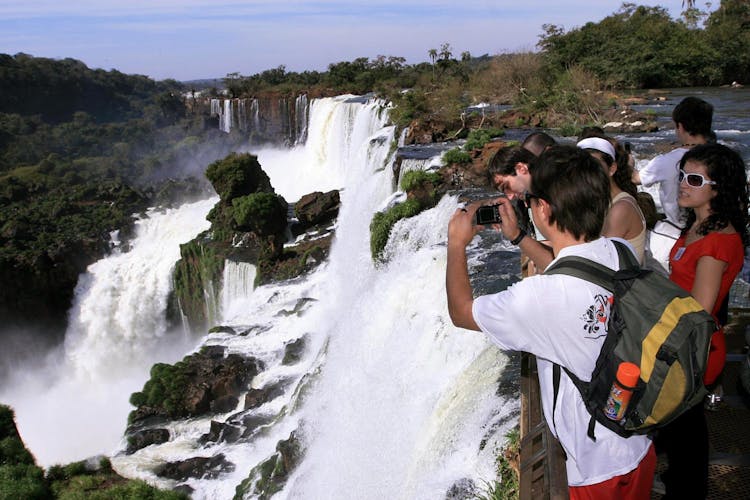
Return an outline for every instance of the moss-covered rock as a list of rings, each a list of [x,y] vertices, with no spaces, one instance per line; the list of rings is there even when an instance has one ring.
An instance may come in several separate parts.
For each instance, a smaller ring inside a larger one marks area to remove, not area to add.
[[[234,198],[258,192],[273,192],[269,178],[263,170],[255,155],[232,153],[226,157],[209,165],[206,171],[206,176],[222,200],[230,201]]]
[[[260,235],[273,235],[284,231],[287,223],[287,213],[288,205],[283,197],[269,192],[259,192],[232,199],[232,204],[234,221],[238,230],[253,232]]]
[[[172,420],[207,414],[212,410],[212,402],[227,396],[238,397],[248,386],[252,380],[263,368],[262,363],[253,358],[245,358],[236,354],[226,356],[214,350],[207,350],[190,355],[173,365],[158,363],[151,368],[150,377],[141,391],[131,394],[130,403],[137,408],[129,415],[129,424],[138,424],[154,417]],[[136,425],[128,430],[128,435],[133,435],[138,429]]]

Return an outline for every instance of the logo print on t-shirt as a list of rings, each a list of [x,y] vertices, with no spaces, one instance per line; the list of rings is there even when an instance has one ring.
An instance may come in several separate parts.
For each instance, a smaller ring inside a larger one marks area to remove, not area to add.
[[[610,309],[613,302],[613,295],[595,295],[595,304],[591,305],[581,317],[584,322],[583,328],[585,332],[585,338],[597,338],[606,335],[606,326],[610,313]]]

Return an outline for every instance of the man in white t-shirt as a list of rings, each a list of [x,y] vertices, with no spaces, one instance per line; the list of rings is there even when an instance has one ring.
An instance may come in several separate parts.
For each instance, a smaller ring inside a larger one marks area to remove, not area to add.
[[[675,134],[681,145],[667,153],[656,156],[646,165],[639,170],[634,170],[632,180],[636,185],[641,184],[647,188],[659,182],[659,199],[666,220],[658,222],[654,230],[650,232],[647,253],[647,266],[668,275],[669,269],[669,252],[679,236],[684,224],[681,210],[677,203],[679,188],[678,174],[681,157],[693,146],[706,143],[713,134],[712,127],[713,106],[704,100],[691,96],[683,99],[674,109],[672,115],[675,126]],[[660,267],[654,266],[651,262],[657,263]]]
[[[556,363],[566,367],[583,380],[588,381],[606,335],[611,296],[607,290],[586,281],[566,275],[538,275],[526,278],[500,293],[473,298],[466,259],[466,247],[481,228],[472,224],[477,205],[455,211],[449,224],[446,281],[449,313],[456,326],[484,332],[502,349],[531,352],[537,359],[543,410],[547,424],[557,436],[567,455],[566,464],[570,498],[649,498],[656,461],[651,440],[645,436],[621,437],[597,423],[594,442],[587,434],[590,417],[579,392],[567,376],[561,377],[557,402],[553,413],[552,365]],[[611,240],[599,237],[610,200],[609,179],[597,161],[587,152],[571,146],[554,146],[544,153],[530,165],[531,183],[527,198],[535,224],[552,246],[555,258],[566,255],[580,255],[614,269],[619,267],[617,252]],[[502,232],[510,239],[522,238],[509,202],[501,199]]]

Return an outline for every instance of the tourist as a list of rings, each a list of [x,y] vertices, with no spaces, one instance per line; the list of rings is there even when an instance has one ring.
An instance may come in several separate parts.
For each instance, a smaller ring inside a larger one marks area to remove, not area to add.
[[[578,141],[577,146],[590,152],[602,165],[610,180],[610,186],[611,204],[602,229],[602,236],[622,238],[631,244],[640,263],[644,263],[644,254],[647,230],[644,216],[638,204],[636,187],[632,181],[632,170],[629,166],[628,154],[622,146],[612,139],[601,136],[590,136]]]
[[[648,250],[657,264],[653,269],[668,275],[668,260],[669,252],[684,225],[684,219],[677,201],[678,193],[678,165],[683,155],[692,147],[709,142],[713,136],[712,130],[713,106],[704,100],[692,96],[684,98],[674,109],[672,115],[675,126],[675,133],[680,145],[668,153],[658,155],[640,169],[633,172],[633,183],[647,187],[659,183],[659,200],[666,220],[659,222],[649,236]]]
[[[595,424],[596,441],[589,438],[587,431],[591,417],[577,388],[567,376],[561,377],[557,402],[553,404],[552,368],[554,363],[562,365],[584,381],[589,380],[605,338],[611,292],[594,284],[563,274],[531,276],[498,293],[474,298],[468,274],[466,247],[480,229],[472,224],[478,203],[454,212],[448,230],[446,286],[450,317],[456,326],[485,333],[502,349],[528,352],[536,356],[545,418],[550,429],[557,437],[566,454],[566,467],[570,498],[649,498],[656,461],[652,443],[647,436],[622,437],[599,424]],[[531,181],[527,199],[536,226],[551,244],[555,256],[576,255],[588,258],[613,269],[619,268],[618,254],[613,242],[599,236],[610,204],[610,181],[599,163],[587,152],[572,146],[553,146],[532,162],[529,169]],[[518,236],[519,229],[513,222],[513,211],[507,199],[500,199],[501,228],[505,236],[511,239]],[[599,328],[589,328],[592,317]],[[590,312],[595,311],[603,316],[601,321]]]
[[[521,147],[531,152],[534,156],[538,156],[547,149],[552,146],[556,145],[555,139],[545,132],[533,132],[524,139],[521,145]]]
[[[738,153],[722,144],[699,145],[685,153],[680,162],[678,203],[687,213],[685,228],[670,253],[671,279],[686,290],[709,312],[716,318],[733,282],[743,266],[746,245],[750,244],[748,233],[748,191],[744,162]],[[668,499],[706,498],[708,475],[708,433],[703,407],[700,403],[660,430],[657,439],[658,449],[666,451],[669,468],[662,476]],[[713,335],[704,383],[711,385],[722,370],[726,354],[723,330]]]

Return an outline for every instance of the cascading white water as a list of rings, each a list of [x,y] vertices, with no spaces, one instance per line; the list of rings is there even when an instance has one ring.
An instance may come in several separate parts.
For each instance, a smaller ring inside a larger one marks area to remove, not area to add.
[[[230,260],[226,260],[224,264],[221,293],[221,313],[222,318],[231,317],[235,315],[235,310],[234,303],[247,299],[254,289],[254,283],[257,272],[256,266],[252,264],[244,262],[237,262]]]
[[[306,94],[300,94],[295,100],[295,144],[304,144],[307,139],[308,109],[308,99]]]
[[[225,99],[223,102],[223,111],[220,117],[220,122],[219,126],[221,131],[228,133],[231,131],[233,124],[233,104],[231,99]]]
[[[42,465],[66,463],[100,453],[110,453],[120,443],[127,415],[132,408],[128,402],[131,393],[141,389],[151,366],[158,361],[174,362],[195,344],[181,332],[168,332],[165,314],[174,264],[179,258],[179,244],[187,242],[210,226],[204,217],[219,198],[214,198],[166,210],[150,210],[147,216],[136,222],[136,234],[127,253],[116,253],[91,265],[76,287],[74,304],[69,313],[69,325],[63,350],[51,357],[45,371],[19,374],[0,390],[0,400],[9,404],[15,409],[19,430],[25,442]]]
[[[307,192],[341,188],[342,207],[328,264],[301,280],[259,287],[243,300],[236,300],[223,322],[243,335],[219,332],[208,335],[203,345],[224,345],[228,351],[255,357],[266,367],[251,383],[254,389],[281,388],[283,393],[256,409],[169,424],[170,442],[112,458],[117,470],[129,477],[139,477],[167,489],[179,483],[155,476],[154,464],[222,454],[235,467],[214,479],[189,479],[183,483],[194,489],[193,499],[230,499],[251,470],[274,454],[278,442],[299,431],[306,454],[276,498],[326,499],[331,498],[442,498],[455,482],[466,478],[481,486],[481,480],[493,481],[496,450],[518,409],[517,397],[497,396],[497,382],[508,360],[481,335],[453,328],[447,314],[444,283],[447,220],[458,204],[454,198],[445,198],[438,206],[396,226],[387,249],[388,263],[374,265],[369,250],[369,224],[373,214],[393,194],[390,150],[394,129],[387,125],[382,102],[352,103],[344,97],[311,101],[308,144],[289,150],[259,150],[258,157],[277,192],[292,202]],[[269,422],[247,440],[197,445],[198,438],[209,431],[211,421],[236,423],[247,417]],[[305,341],[304,357],[296,364],[282,363],[287,344]]]

